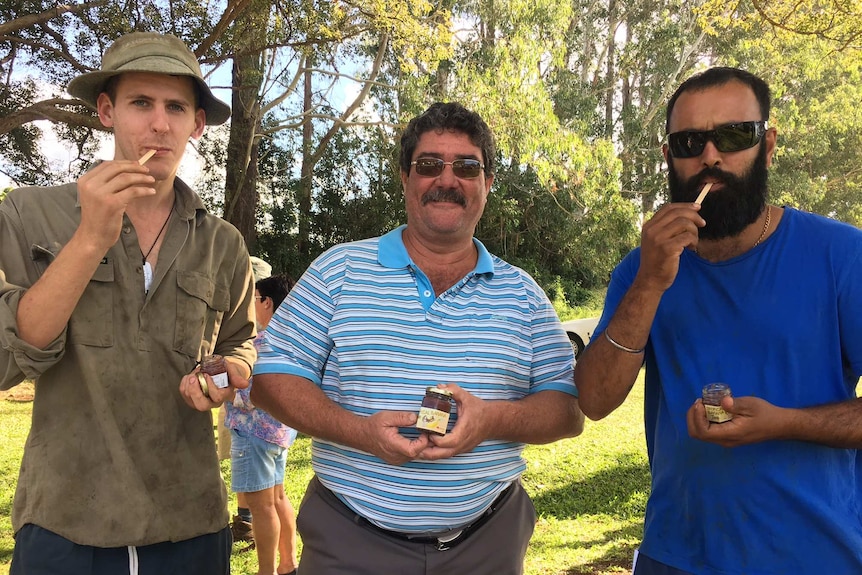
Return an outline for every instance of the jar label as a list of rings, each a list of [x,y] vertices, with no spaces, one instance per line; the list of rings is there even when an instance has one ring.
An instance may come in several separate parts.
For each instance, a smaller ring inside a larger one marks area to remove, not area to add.
[[[443,411],[425,407],[421,407],[419,413],[416,428],[442,435],[445,435],[449,420],[450,414]]]
[[[722,408],[716,405],[703,404],[706,410],[707,418],[710,422],[717,423],[723,423],[732,420],[732,415],[728,413]]]
[[[223,372],[216,375],[211,376],[214,384],[217,388],[222,389],[227,388],[229,384],[228,376],[227,372]]]

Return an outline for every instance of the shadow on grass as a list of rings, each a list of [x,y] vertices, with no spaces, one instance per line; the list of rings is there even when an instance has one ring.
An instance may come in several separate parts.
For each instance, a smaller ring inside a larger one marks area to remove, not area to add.
[[[632,560],[635,549],[637,548],[642,537],[642,523],[634,523],[616,530],[605,532],[601,540],[581,542],[578,546],[584,547],[611,542],[616,542],[600,557],[577,566],[567,568],[560,574],[571,575],[602,575],[610,573],[631,572]]]
[[[643,517],[650,484],[649,469],[641,454],[620,454],[614,463],[587,478],[572,482],[554,489],[545,490],[532,498],[540,516],[553,517],[559,520],[575,520],[581,516],[607,516],[613,518],[615,525],[623,523],[622,527],[603,531],[598,528],[593,535],[566,542],[566,547],[588,549],[598,547],[608,547],[602,555],[586,563],[566,568],[559,572],[568,575],[597,575],[630,572],[633,553],[642,538]]]
[[[587,478],[554,489],[544,490],[532,498],[539,514],[564,519],[571,519],[584,514],[590,515],[605,514],[624,519],[644,512],[643,503],[649,490],[650,482],[649,467],[640,454],[620,454],[615,463]]]
[[[5,565],[11,564],[12,557],[13,553],[13,547],[8,547],[1,543],[0,544],[0,564]]]

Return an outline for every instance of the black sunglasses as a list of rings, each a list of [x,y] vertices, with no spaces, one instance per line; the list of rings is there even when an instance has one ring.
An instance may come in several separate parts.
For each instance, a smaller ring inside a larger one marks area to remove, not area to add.
[[[440,175],[446,165],[452,166],[453,173],[460,178],[466,179],[475,178],[479,176],[484,168],[484,164],[475,159],[458,159],[451,162],[445,162],[441,159],[437,158],[421,158],[411,163],[411,166],[415,166],[415,170],[418,175],[425,177],[436,177]]]
[[[668,144],[671,155],[677,158],[689,158],[696,157],[702,154],[707,142],[711,140],[720,152],[736,152],[753,147],[760,141],[768,128],[768,121],[748,121],[728,124],[707,131],[682,131],[668,134]]]

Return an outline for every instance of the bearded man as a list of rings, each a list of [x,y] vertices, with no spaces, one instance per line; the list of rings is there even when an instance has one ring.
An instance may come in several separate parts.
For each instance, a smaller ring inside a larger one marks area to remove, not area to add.
[[[671,200],[642,229],[642,243],[614,269],[597,335],[577,363],[575,377],[583,413],[592,420],[602,419],[625,400],[643,364],[646,368],[645,427],[652,482],[642,543],[635,559],[634,575],[840,573],[862,573],[862,457],[862,404],[854,393],[862,368],[862,231],[824,217],[768,203],[767,173],[776,147],[777,131],[769,126],[770,92],[764,80],[736,68],[712,68],[683,82],[668,103],[664,155],[668,165]],[[734,396],[721,399],[722,418],[709,418],[701,397],[703,387],[716,381],[729,385]]]

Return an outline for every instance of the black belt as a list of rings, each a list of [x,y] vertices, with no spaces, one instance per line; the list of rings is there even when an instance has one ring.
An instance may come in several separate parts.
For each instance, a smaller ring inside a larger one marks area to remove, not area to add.
[[[312,481],[317,481],[325,499],[333,503],[337,503],[337,508],[345,515],[351,518],[354,522],[375,532],[391,538],[413,543],[434,545],[438,551],[444,551],[455,547],[463,542],[489,520],[494,513],[498,510],[513,491],[516,482],[512,482],[507,488],[503,490],[478,519],[462,528],[443,533],[437,536],[422,536],[383,529],[352,511],[332,492],[320,483],[316,476]]]

